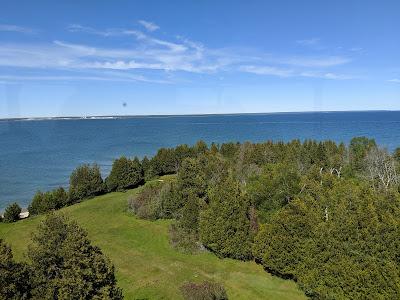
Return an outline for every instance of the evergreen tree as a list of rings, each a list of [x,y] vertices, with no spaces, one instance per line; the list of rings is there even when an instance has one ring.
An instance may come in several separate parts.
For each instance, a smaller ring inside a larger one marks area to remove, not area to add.
[[[112,169],[109,175],[106,180],[106,184],[109,191],[122,190],[129,188],[133,188],[143,182],[144,176],[142,166],[138,158],[131,160],[125,157],[121,157],[113,162]]]
[[[27,265],[22,263],[16,263],[13,259],[11,248],[0,238],[0,300],[9,300],[13,299],[17,300],[24,299],[28,299],[30,296],[30,286],[29,269]]]
[[[240,189],[239,183],[230,178],[227,179],[209,190],[209,205],[200,215],[200,238],[204,245],[213,251],[218,255],[222,257],[229,257],[244,260],[252,258],[251,248],[253,237],[253,233],[251,229],[249,216],[250,202],[248,198]]]
[[[19,220],[19,215],[21,212],[21,208],[16,202],[11,204],[5,209],[3,220],[3,221],[7,223],[15,222]]]
[[[100,168],[95,164],[91,166],[87,164],[85,164],[76,168],[71,175],[70,178],[69,196],[71,201],[74,202],[88,197],[92,197],[104,193],[104,185],[102,177],[101,178]]]
[[[70,222],[66,217],[52,213],[39,225],[38,230],[33,236],[33,244],[30,245],[28,255],[33,272],[32,283],[33,287],[32,292],[34,298],[43,299],[122,299],[122,295],[121,291],[117,286],[113,266],[108,259],[104,256],[99,248],[91,244],[87,237],[87,233],[74,222]]]

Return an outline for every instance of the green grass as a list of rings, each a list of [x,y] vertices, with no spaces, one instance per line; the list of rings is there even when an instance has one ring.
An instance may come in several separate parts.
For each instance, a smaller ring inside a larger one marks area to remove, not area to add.
[[[294,282],[274,277],[264,271],[262,267],[252,262],[244,262],[228,259],[220,259],[208,252],[194,255],[186,254],[175,251],[168,242],[168,227],[170,221],[161,220],[152,222],[135,218],[127,209],[127,197],[136,193],[141,188],[122,193],[112,193],[94,198],[60,210],[76,221],[88,231],[89,237],[94,244],[99,246],[115,265],[118,282],[123,289],[126,299],[181,299],[179,288],[185,281],[191,281],[214,280],[224,285],[230,299],[287,299],[293,300],[306,298]],[[44,216],[38,216],[11,224],[0,223],[0,237],[6,240],[12,247],[14,255],[17,260],[24,260],[31,234]]]

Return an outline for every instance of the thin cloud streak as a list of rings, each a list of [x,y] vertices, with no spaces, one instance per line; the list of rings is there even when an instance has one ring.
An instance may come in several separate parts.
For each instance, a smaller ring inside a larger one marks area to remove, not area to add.
[[[151,32],[152,32],[159,29],[160,27],[154,23],[143,20],[139,20],[138,23],[142,25],[147,30]]]
[[[300,45],[307,46],[315,46],[319,44],[320,40],[319,38],[313,38],[309,39],[297,40],[296,43]]]
[[[36,33],[36,30],[30,29],[32,28],[23,27],[15,25],[7,24],[0,24],[0,31],[7,32],[14,32],[26,34],[32,34]]]
[[[241,67],[241,71],[254,74],[261,75],[266,75],[275,76],[283,78],[294,77],[301,77],[318,78],[336,80],[341,80],[352,79],[355,78],[347,75],[331,73],[331,72],[326,73],[322,72],[300,72],[292,69],[288,69],[278,68],[270,66],[259,66],[249,65]]]
[[[56,75],[52,76],[46,75],[48,76],[35,75],[31,76],[17,75],[0,75],[0,83],[5,83],[27,81],[83,81],[81,80],[90,81],[99,81],[122,82],[137,82],[160,83],[169,83],[168,81],[162,80],[156,80],[148,79],[145,77],[139,75],[119,74],[116,76],[84,76],[80,75],[60,76]]]

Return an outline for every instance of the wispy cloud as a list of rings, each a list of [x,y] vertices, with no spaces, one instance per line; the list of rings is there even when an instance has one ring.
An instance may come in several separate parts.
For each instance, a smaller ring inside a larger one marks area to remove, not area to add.
[[[284,78],[299,76],[321,78],[336,80],[351,79],[351,76],[338,74],[330,68],[337,68],[352,61],[349,57],[339,56],[307,55],[301,56],[285,55],[276,55],[255,49],[227,48],[210,48],[199,42],[190,40],[184,37],[162,38],[153,34],[150,29],[146,33],[137,29],[115,28],[98,29],[78,24],[72,24],[67,28],[70,33],[95,35],[105,38],[116,38],[133,37],[129,47],[100,47],[87,44],[69,42],[58,40],[48,43],[37,44],[8,43],[0,43],[0,67],[12,67],[36,69],[43,71],[60,70],[90,72],[97,72],[96,75],[75,75],[83,80],[112,80],[115,75],[119,81],[147,81],[163,83],[170,83],[168,76],[171,72],[181,72],[210,74],[219,72],[246,73]],[[63,77],[26,75],[26,77],[20,77],[20,80],[70,80],[74,74]],[[11,77],[6,77],[1,80],[11,80]],[[119,72],[112,74],[103,72]]]
[[[139,20],[138,23],[142,25],[147,30],[151,32],[152,32],[160,28],[159,26],[154,23],[143,20]]]
[[[239,69],[244,72],[256,74],[261,75],[269,75],[281,77],[290,77],[294,75],[294,71],[289,69],[285,69],[269,66],[262,66],[247,65],[239,67],[241,68]]]
[[[320,41],[320,39],[318,38],[309,38],[311,39],[307,39],[297,40],[296,43],[303,46],[314,46],[319,45]]]
[[[161,83],[171,83],[166,80],[162,80],[150,79],[140,75],[135,75],[124,73],[118,73],[110,72],[108,73],[99,73],[96,75],[76,75],[78,74],[70,75],[0,75],[0,82],[5,83],[13,82],[34,81],[62,81],[66,82],[71,81],[99,81],[122,82],[138,82]]]
[[[291,69],[280,68],[269,66],[259,66],[249,65],[247,66],[243,66],[239,69],[242,71],[259,75],[265,75],[276,76],[284,78],[289,77],[301,77],[318,78],[336,80],[340,80],[353,79],[353,77],[351,76],[329,72],[313,71],[302,71]]]
[[[319,68],[336,66],[345,64],[350,63],[351,59],[346,57],[338,56],[309,57],[305,56],[306,57],[293,57],[285,59],[280,60],[282,64],[286,64],[295,66],[310,67],[315,67]]]
[[[400,83],[400,79],[396,78],[388,80],[388,82],[399,83]]]
[[[0,31],[7,32],[14,32],[28,34],[33,34],[37,32],[36,30],[30,28],[7,24],[0,24]]]

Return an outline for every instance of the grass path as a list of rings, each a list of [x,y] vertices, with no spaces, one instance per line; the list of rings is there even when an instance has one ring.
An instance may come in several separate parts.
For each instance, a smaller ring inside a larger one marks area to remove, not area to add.
[[[230,299],[272,299],[286,300],[307,299],[293,282],[274,277],[264,271],[262,267],[252,262],[244,262],[228,259],[219,259],[211,253],[205,253],[193,255],[179,253],[170,247],[168,240],[168,226],[170,221],[161,220],[153,222],[136,219],[127,209],[127,198],[139,190],[135,189],[124,193],[113,193],[97,197],[60,210],[76,221],[89,232],[89,237],[93,243],[99,246],[115,265],[119,285],[123,288],[125,299],[182,299],[178,287],[186,281],[214,280],[223,283]],[[0,238],[5,239],[7,243],[11,244],[15,258],[19,260],[25,260],[26,247],[32,232],[43,217],[39,216],[11,224],[0,223]]]

